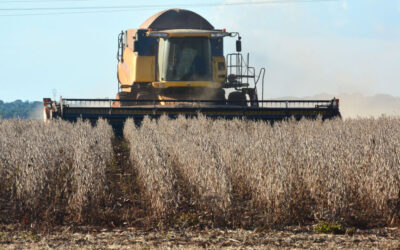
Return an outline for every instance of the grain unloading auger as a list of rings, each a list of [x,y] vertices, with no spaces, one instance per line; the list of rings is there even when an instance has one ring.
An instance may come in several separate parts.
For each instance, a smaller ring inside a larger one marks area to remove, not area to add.
[[[241,38],[238,32],[228,32],[224,29],[216,29],[205,19],[192,11],[177,9],[170,9],[158,13],[147,20],[137,29],[121,32],[118,38],[118,93],[115,99],[62,99],[58,102],[44,98],[44,109],[45,119],[50,119],[58,117],[65,120],[74,121],[79,118],[94,121],[101,117],[107,119],[119,131],[127,118],[132,118],[138,123],[146,116],[156,118],[164,114],[172,118],[182,115],[189,117],[196,116],[200,113],[207,117],[228,119],[239,118],[272,121],[293,117],[297,119],[304,117],[313,119],[320,116],[324,119],[340,116],[339,107],[339,100],[264,100],[264,81],[265,69],[256,72],[255,68],[249,65],[249,55],[245,59],[241,53]],[[236,52],[223,56],[223,41],[224,37],[237,37],[236,46]],[[261,87],[262,99],[258,99],[257,86]],[[225,90],[230,90],[228,96]]]

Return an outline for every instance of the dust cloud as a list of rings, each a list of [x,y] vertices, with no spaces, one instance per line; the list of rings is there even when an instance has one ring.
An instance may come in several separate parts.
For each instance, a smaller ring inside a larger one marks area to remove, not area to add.
[[[378,117],[383,115],[390,116],[400,116],[400,97],[397,97],[385,94],[379,94],[371,96],[366,96],[362,94],[358,93],[346,94],[348,93],[345,93],[334,96],[329,94],[321,94],[312,96],[302,97],[286,97],[274,98],[277,99],[297,99],[304,100],[319,99],[328,100],[334,98],[334,97],[340,100],[339,105],[339,109],[341,113],[343,118],[372,117]]]
[[[343,94],[337,97],[340,99],[340,106],[339,106],[341,113],[344,118],[365,117],[378,117],[382,115],[393,116],[400,116],[400,97],[395,97],[390,95],[384,94],[379,94],[372,96],[364,96],[360,94]]]
[[[368,35],[360,34],[351,23],[347,23],[345,18],[340,15],[346,10],[341,4],[327,3],[321,6],[321,11],[327,15],[327,20],[314,16],[310,5],[296,5],[292,4],[253,6],[241,6],[237,8],[222,6],[214,11],[211,19],[216,27],[225,27],[229,31],[239,31],[242,37],[243,54],[250,53],[250,65],[259,69],[265,66],[266,72],[264,90],[264,99],[274,99],[286,96],[317,96],[321,93],[328,93],[327,98],[340,97],[340,107],[343,117],[394,115],[400,115],[400,87],[399,83],[400,75],[400,42],[398,30],[387,30],[383,33],[376,32],[365,24],[361,26]],[[235,39],[225,38],[225,54],[234,51]],[[261,89],[259,85],[258,94],[261,99]],[[343,33],[344,28],[352,32]],[[226,0],[227,3],[235,0]]]
[[[35,105],[35,106],[29,114],[28,117],[30,119],[38,120],[42,120],[44,119],[43,112],[43,105]]]

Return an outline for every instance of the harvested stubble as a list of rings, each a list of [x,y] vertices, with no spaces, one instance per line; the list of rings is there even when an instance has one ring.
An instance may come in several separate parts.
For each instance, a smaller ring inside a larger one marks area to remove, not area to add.
[[[336,221],[357,226],[380,225],[396,210],[393,200],[400,191],[400,118],[382,117],[378,119],[356,119],[323,121],[319,120],[314,121],[306,120],[275,123],[273,127],[265,122],[212,120],[201,117],[194,119],[179,118],[173,121],[163,117],[157,121],[146,119],[140,128],[136,128],[131,120],[126,123],[124,136],[130,142],[132,162],[144,186],[143,193],[147,198],[153,212],[160,217],[176,214],[187,209],[188,203],[200,213],[212,214],[211,219],[219,223],[226,223],[238,226],[246,225],[246,218],[250,218],[250,225],[254,227],[260,225],[284,225],[319,220]]]
[[[89,123],[80,121],[74,124],[57,120],[46,124],[40,121],[32,120],[0,120],[0,198],[10,203],[7,211],[17,217],[24,216],[23,221],[39,220],[62,223],[65,217],[78,222],[90,221],[95,218],[95,211],[99,208],[101,199],[104,195],[105,189],[104,183],[106,167],[111,163],[113,156],[111,141],[113,134],[111,127],[104,120],[99,120],[94,128]]]

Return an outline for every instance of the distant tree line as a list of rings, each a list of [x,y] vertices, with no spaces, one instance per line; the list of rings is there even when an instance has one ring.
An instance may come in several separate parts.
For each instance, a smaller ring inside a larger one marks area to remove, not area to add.
[[[11,118],[35,118],[39,112],[42,106],[42,102],[36,101],[33,102],[18,100],[11,102],[4,102],[0,99],[0,118],[4,119]]]

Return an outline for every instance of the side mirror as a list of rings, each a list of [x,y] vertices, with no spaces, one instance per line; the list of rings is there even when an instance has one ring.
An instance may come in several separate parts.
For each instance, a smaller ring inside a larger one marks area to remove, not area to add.
[[[138,52],[139,48],[139,41],[137,40],[135,40],[133,46],[133,50],[134,52]]]
[[[241,44],[241,40],[237,40],[236,43],[236,50],[237,52],[241,52],[242,48]]]

